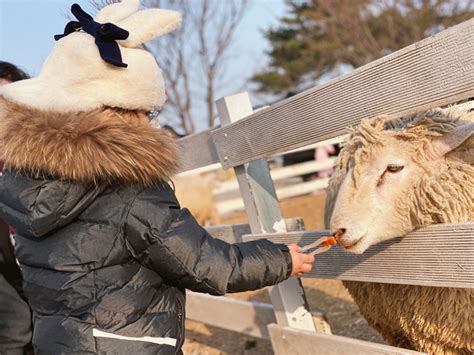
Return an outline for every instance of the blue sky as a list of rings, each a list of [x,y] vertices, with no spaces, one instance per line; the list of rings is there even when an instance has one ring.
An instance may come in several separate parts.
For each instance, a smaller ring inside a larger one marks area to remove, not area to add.
[[[64,27],[68,20],[70,1],[58,0],[0,0],[0,60],[11,62],[19,66],[33,76],[37,75],[41,67],[42,63],[54,45],[54,40],[53,36],[63,32]],[[80,0],[75,1],[85,8],[91,9],[87,0]]]
[[[42,63],[54,44],[53,35],[62,32],[70,14],[69,7],[74,2],[78,2],[87,12],[94,13],[94,9],[87,0],[0,0],[0,59],[14,63],[26,70],[32,75],[38,74]],[[283,0],[251,0],[251,5],[249,11],[239,27],[237,47],[249,51],[248,55],[254,63],[264,60],[263,53],[267,44],[259,30],[276,24],[278,18],[284,15],[286,9]],[[241,73],[241,68],[248,68],[248,63],[243,63],[238,72]],[[243,56],[245,62],[247,56]],[[213,0],[217,1],[227,1],[225,0]]]
[[[94,15],[95,11],[89,0],[0,0],[0,60],[14,63],[34,77],[38,74],[44,61],[54,44],[54,35],[62,32],[70,14],[70,5],[74,2],[78,3],[88,12]],[[287,10],[284,0],[250,0],[250,7],[239,27],[236,34],[236,40],[232,49],[232,54],[227,62],[226,85],[219,90],[217,97],[233,94],[241,90],[243,85],[244,79],[249,77],[256,71],[264,67],[268,61],[264,51],[268,49],[268,44],[262,33],[262,29],[266,29],[277,24],[280,17],[284,16]],[[212,0],[216,1],[229,1],[227,0]]]

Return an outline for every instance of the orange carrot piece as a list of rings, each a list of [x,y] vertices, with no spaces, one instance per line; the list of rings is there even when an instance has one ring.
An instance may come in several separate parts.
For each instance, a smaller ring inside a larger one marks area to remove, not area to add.
[[[332,237],[327,237],[327,238],[323,243],[323,245],[330,246],[337,244],[336,238],[331,236]]]

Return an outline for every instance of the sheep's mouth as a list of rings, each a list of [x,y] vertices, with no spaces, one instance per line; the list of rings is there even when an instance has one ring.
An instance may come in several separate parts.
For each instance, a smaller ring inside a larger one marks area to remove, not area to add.
[[[349,249],[354,247],[358,245],[360,242],[362,238],[360,239],[359,239],[353,243],[351,244],[344,244],[344,245],[339,243],[339,245],[340,245],[345,249]]]
[[[363,242],[364,238],[367,234],[366,232],[364,235],[363,235],[355,241],[349,244],[347,244],[341,243],[341,242],[340,238],[338,241],[338,245],[339,245],[343,248],[348,251],[351,251],[359,246]]]

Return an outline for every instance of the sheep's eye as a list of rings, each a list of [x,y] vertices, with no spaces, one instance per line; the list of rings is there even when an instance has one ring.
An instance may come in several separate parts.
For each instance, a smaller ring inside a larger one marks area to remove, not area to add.
[[[392,173],[397,173],[403,170],[404,166],[400,165],[393,164],[389,164],[386,169],[387,172]]]

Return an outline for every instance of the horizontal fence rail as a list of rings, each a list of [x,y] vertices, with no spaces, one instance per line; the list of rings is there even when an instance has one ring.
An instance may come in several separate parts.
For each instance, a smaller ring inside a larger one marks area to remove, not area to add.
[[[361,255],[357,255],[346,252],[335,246],[328,252],[318,255],[312,271],[303,277],[322,278],[385,283],[443,287],[474,288],[474,221],[464,223],[431,225],[408,234],[404,237],[380,243],[371,247]],[[326,231],[298,231],[287,233],[277,233],[257,235],[245,235],[241,238],[245,241],[265,238],[277,243],[296,243],[302,246],[308,245],[323,235],[327,235]]]
[[[242,236],[247,235],[251,233],[249,224],[231,224],[227,225],[222,225],[210,226],[205,228],[208,233],[213,237],[225,241],[229,243],[238,243],[243,242]],[[291,218],[287,219],[284,219],[286,230],[290,232],[299,230],[304,229],[304,224],[302,218]]]
[[[396,347],[359,340],[335,335],[330,335],[299,330],[281,326],[276,324],[272,324],[268,327],[275,355],[309,355],[339,355],[343,354],[358,355],[413,355],[417,354],[421,355],[427,353],[423,353]]]
[[[327,83],[289,98],[225,127],[217,129],[209,133],[215,145],[212,155],[217,151],[219,159],[224,168],[228,168],[327,139],[343,134],[346,127],[358,124],[362,118],[383,115],[396,117],[452,103],[474,96],[474,62],[472,58],[474,51],[474,19],[471,19],[366,65]]]
[[[211,130],[207,130],[202,132],[185,137],[178,140],[181,150],[180,172],[183,172],[217,163],[219,162],[219,159],[211,137]]]
[[[186,312],[186,318],[228,330],[250,335],[255,337],[269,339],[267,325],[276,322],[273,306],[267,303],[253,302],[237,299],[225,297],[219,297],[187,291]]]
[[[215,171],[222,168],[216,149],[212,140],[211,134],[215,129],[208,129],[208,130],[184,137],[178,140],[181,150],[181,162],[179,170],[180,171],[179,175],[184,176]],[[347,135],[343,135],[306,146],[298,148],[293,150],[287,151],[282,155],[316,148],[331,144],[332,145],[340,144]],[[281,154],[277,154],[274,156],[278,156]]]
[[[273,304],[244,300],[230,297],[216,296],[188,291],[186,291],[186,318],[224,329],[241,333],[264,339],[269,339],[268,325],[276,322]],[[318,327],[319,330],[329,335],[327,325],[322,323],[323,315],[321,312],[311,312],[315,322],[319,322]]]

